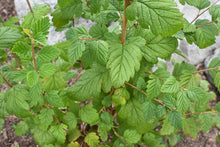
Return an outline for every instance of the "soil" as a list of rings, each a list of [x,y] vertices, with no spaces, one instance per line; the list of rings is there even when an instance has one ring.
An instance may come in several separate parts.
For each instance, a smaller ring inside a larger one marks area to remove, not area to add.
[[[15,135],[13,125],[19,123],[22,119],[17,118],[12,116],[5,119],[5,123],[2,130],[0,130],[0,147],[15,147],[13,146],[18,145],[21,147],[37,147],[37,145],[34,141],[33,137],[29,134],[28,134],[21,136],[17,136]],[[220,131],[218,128],[214,127],[207,133],[200,132],[198,135],[197,139],[195,141],[193,138],[184,136],[182,137],[182,141],[178,143],[175,147],[220,147],[220,145],[216,143],[216,139],[215,141],[216,136],[220,135]],[[16,16],[16,13],[14,4],[14,0],[0,0],[0,17],[2,18],[3,22],[13,16]],[[216,92],[216,88],[215,88],[211,85],[210,84],[210,89],[211,89],[217,93],[217,97],[216,100],[211,102],[210,105],[212,107],[216,105],[218,99],[219,101],[220,99],[219,93]],[[4,86],[0,86],[0,92],[7,91],[5,90],[9,87],[6,85],[2,85]],[[75,81],[70,81],[69,85],[70,84],[71,86],[71,83],[75,83]],[[205,77],[203,74],[203,78],[205,79]]]

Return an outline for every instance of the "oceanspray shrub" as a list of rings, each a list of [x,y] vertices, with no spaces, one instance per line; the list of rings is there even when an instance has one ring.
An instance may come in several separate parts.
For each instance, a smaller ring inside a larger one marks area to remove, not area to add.
[[[213,126],[220,126],[220,104],[218,103],[215,108],[208,107],[209,101],[215,99],[215,93],[209,91],[208,82],[201,79],[200,72],[193,65],[183,62],[175,63],[173,73],[167,72],[167,65],[157,59],[170,59],[173,52],[182,55],[178,48],[178,39],[186,39],[189,44],[193,43],[202,49],[215,44],[215,36],[219,34],[220,20],[220,5],[212,4],[207,0],[178,0],[182,5],[186,3],[203,11],[191,22],[183,18],[183,14],[176,8],[176,3],[172,0],[59,0],[52,15],[52,23],[58,31],[66,30],[66,41],[51,45],[47,45],[47,37],[51,23],[47,14],[51,12],[47,5],[35,5],[25,17],[20,26],[13,24],[20,20],[14,17],[0,25],[0,61],[4,64],[0,69],[0,84],[6,83],[10,88],[5,92],[0,92],[0,129],[4,123],[4,119],[12,115],[24,119],[14,127],[17,135],[29,133],[33,134],[36,143],[43,147],[63,146],[74,147],[85,146],[96,147],[100,146],[104,147],[113,146],[117,147],[130,146],[137,146],[164,147],[168,144],[174,146],[183,134],[196,138],[199,131],[207,132]],[[215,57],[207,68],[214,80],[215,85],[220,91],[220,59]],[[97,23],[88,30],[84,26],[73,27],[79,16]],[[212,16],[211,20],[198,18],[207,10]],[[151,71],[154,64],[159,68],[155,72]],[[12,60],[8,58],[7,54],[11,56]],[[116,21],[118,25],[111,24]],[[180,128],[183,133],[179,133]]]

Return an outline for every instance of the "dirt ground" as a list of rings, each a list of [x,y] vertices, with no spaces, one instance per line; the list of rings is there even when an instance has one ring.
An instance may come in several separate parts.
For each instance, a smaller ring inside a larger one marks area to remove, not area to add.
[[[0,147],[13,147],[18,144],[19,144],[20,147],[37,147],[36,143],[34,141],[32,136],[28,134],[27,134],[23,136],[16,136],[14,132],[13,125],[17,124],[22,119],[11,117],[5,119],[5,123],[3,129],[0,133]],[[214,127],[207,133],[200,132],[198,135],[197,139],[195,140],[189,137],[184,136],[182,137],[182,141],[178,143],[175,147],[220,147],[220,145],[216,143],[216,139],[215,141],[216,136],[220,135],[220,130]],[[13,16],[16,16],[16,13],[14,5],[14,0],[0,0],[0,16],[3,20],[4,21],[8,19]],[[0,87],[0,92],[5,91],[8,87],[5,85],[1,86]],[[212,106],[216,104],[216,100],[211,103]]]

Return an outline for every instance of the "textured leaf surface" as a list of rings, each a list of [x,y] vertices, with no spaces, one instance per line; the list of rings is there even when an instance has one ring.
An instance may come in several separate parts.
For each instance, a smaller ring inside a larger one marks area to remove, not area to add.
[[[33,29],[33,33],[36,34],[40,32],[41,32],[45,35],[48,35],[49,34],[50,22],[49,17],[45,17],[43,18],[42,18],[35,23]]]
[[[18,56],[25,57],[30,57],[32,55],[31,52],[31,47],[28,43],[19,41],[20,42],[16,42],[16,43],[13,47],[12,52],[17,54]]]
[[[155,77],[156,78],[152,78],[152,79],[148,81],[147,89],[146,93],[147,91],[147,96],[148,100],[150,100],[156,97],[161,93],[159,92],[161,91],[157,90],[161,88],[161,84],[159,79]]]
[[[168,118],[168,116],[163,122],[162,128],[160,132],[161,135],[171,135],[175,130],[174,126],[172,126]]]
[[[125,130],[124,135],[123,133],[124,140],[125,138],[126,143],[130,144],[134,144],[138,142],[141,138],[141,134],[140,134],[135,130]]]
[[[54,74],[57,69],[57,68],[54,64],[50,63],[45,63],[47,64],[43,64],[40,68],[39,71],[41,77],[42,75],[43,79],[44,77],[48,77]]]
[[[182,121],[181,114],[176,111],[172,111],[169,115],[169,120],[172,126],[174,126],[176,128],[181,128],[182,126]]]
[[[200,10],[205,8],[209,6],[210,5],[210,1],[208,0],[192,0],[194,1],[190,0],[182,0],[183,3],[187,2],[188,4],[197,8]]]
[[[170,0],[165,0],[161,1],[161,0],[157,1],[139,0],[130,5],[126,10],[126,15],[129,20],[134,20],[137,13],[137,17],[138,15],[140,25],[144,28],[148,28],[150,26],[151,29],[154,34],[159,35],[159,34],[163,36],[169,36],[174,34],[182,28],[183,24],[183,20],[182,15],[176,7],[176,3],[174,1]]]
[[[88,134],[87,134],[85,138],[85,142],[91,147],[95,147],[99,146],[99,137],[95,134],[97,133],[92,132]]]
[[[84,41],[78,41],[74,43],[69,47],[68,52],[69,61],[72,63],[75,63],[77,59],[79,59],[82,55],[83,51],[85,50],[85,46],[83,42]]]
[[[212,18],[213,21],[218,19],[220,16],[220,5],[216,5],[214,6],[209,9],[209,13],[211,14]]]
[[[46,47],[42,48],[38,54],[37,61],[35,62],[39,63],[37,62],[41,63],[50,62],[50,61],[55,59],[59,56],[60,52],[59,49],[53,46],[44,46]]]
[[[176,100],[177,104],[177,111],[182,114],[183,114],[187,111],[189,106],[190,106],[190,102],[188,96],[187,97],[187,92],[183,91],[181,91],[177,93],[177,102]]]
[[[64,143],[66,139],[66,132],[67,131],[63,130],[67,128],[67,126],[63,124],[59,124],[61,125],[51,126],[50,131],[54,137],[57,141],[58,143],[63,144],[64,144]]]
[[[43,128],[46,129],[47,129],[50,124],[52,123],[53,119],[54,111],[53,110],[48,108],[45,108],[41,110],[39,116],[38,114],[39,121],[40,119],[40,124],[42,124]]]
[[[29,71],[31,72],[28,72],[27,77],[28,84],[31,88],[32,87],[38,83],[39,76],[37,72],[33,71]]]
[[[146,101],[148,102],[143,103],[143,108],[144,116],[147,121],[151,120],[152,118],[156,116],[156,112],[155,114],[156,111],[156,108],[158,107],[154,106],[156,105],[151,102]]]
[[[63,107],[64,105],[62,101],[62,100],[58,94],[58,91],[52,90],[53,91],[49,91],[46,95],[45,98],[48,102],[50,105],[57,107]]]
[[[214,83],[215,85],[218,89],[219,92],[220,90],[220,72],[218,72],[215,77],[214,79]]]
[[[23,36],[21,34],[17,29],[10,27],[0,27],[0,48],[10,48],[13,44],[16,41]]]
[[[207,24],[198,28],[195,33],[195,44],[201,48],[202,49],[214,44],[215,42],[215,35],[217,35],[217,28],[215,24],[211,23],[209,24]],[[195,24],[197,27],[206,23],[210,21],[208,20],[197,20]]]
[[[96,108],[95,110],[91,104],[89,104],[87,105],[81,109],[80,108],[79,115],[82,120],[83,121],[90,124],[93,124],[97,122],[99,118],[99,114],[97,113]]]
[[[164,81],[166,82],[162,85],[161,90],[161,92],[170,93],[174,93],[178,91],[179,89],[179,82],[177,81],[176,80],[173,76],[171,76],[166,80],[168,81]]]
[[[146,46],[142,47],[141,49],[143,56],[147,61],[152,63],[156,63],[158,59],[158,57],[162,58],[166,58],[172,54],[177,48],[178,44],[177,39],[172,37],[164,38],[160,36],[156,36],[149,30],[148,30],[144,32],[145,36],[144,37],[147,43]]]
[[[23,121],[21,121],[16,125],[14,127],[16,135],[20,136],[25,134],[28,130],[29,128],[27,124]]]
[[[35,129],[34,133],[34,137],[33,135],[35,141],[37,141],[35,142],[41,145],[44,145],[48,144],[53,143],[55,142],[55,138],[53,137],[52,133],[46,130],[46,131],[38,129]]]
[[[70,112],[68,112],[64,115],[63,120],[65,124],[67,124],[69,129],[71,129],[71,130],[76,128],[77,122],[76,116],[72,113]]]
[[[112,80],[113,84],[115,87],[119,87],[124,84],[125,81],[129,81],[130,78],[134,76],[135,72],[135,71],[139,70],[141,57],[142,57],[141,54],[140,49],[134,44],[136,43],[125,44],[127,45],[118,44],[114,43],[110,48],[110,52],[108,64],[108,68],[110,68],[110,73]]]
[[[103,81],[103,77],[108,76],[109,71],[104,67],[99,65],[94,65],[92,68],[86,71],[82,75],[82,76],[78,82],[76,83],[74,88],[75,94],[78,100],[82,101],[85,100],[90,100],[92,95],[94,98],[98,97],[101,91],[101,85]]]
[[[211,68],[220,67],[220,58],[216,57],[213,59],[212,60],[210,63],[208,68]],[[209,71],[213,79],[214,77],[215,79],[215,75],[218,74],[216,73],[220,71],[219,69],[217,69]]]

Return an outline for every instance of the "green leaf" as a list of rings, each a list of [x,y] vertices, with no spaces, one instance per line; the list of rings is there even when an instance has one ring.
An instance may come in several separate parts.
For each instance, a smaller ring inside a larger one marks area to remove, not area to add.
[[[164,83],[161,88],[161,92],[168,93],[174,93],[179,91],[179,82],[177,81],[176,80],[173,76],[170,76]]]
[[[52,122],[53,120],[54,111],[53,110],[48,108],[43,108],[45,109],[41,109],[40,114],[39,113],[38,117],[40,121],[39,123],[41,124],[45,131]]]
[[[210,1],[208,0],[192,0],[194,1],[190,0],[181,0],[185,2],[181,2],[183,3],[187,2],[188,4],[197,8],[200,10],[201,10],[209,6],[210,5]]]
[[[129,100],[130,98],[130,94],[127,90],[126,88],[119,88],[121,89],[117,89],[115,90],[113,95],[112,96],[112,101],[114,102],[115,106],[119,105],[123,105],[126,104],[126,100]]]
[[[44,64],[40,67],[39,72],[41,77],[46,78],[44,77],[48,77],[52,75],[56,72],[57,68],[53,63],[47,63],[45,64]]]
[[[86,42],[86,49],[84,53],[83,54],[82,58],[82,62],[84,66],[84,67],[88,67],[92,65],[93,63],[97,63],[102,65],[106,65],[108,56],[108,44],[106,42],[102,41],[101,41],[90,40]]]
[[[113,125],[113,121],[114,119],[112,115],[107,112],[103,112],[100,117],[99,128],[99,130],[104,131],[110,131]]]
[[[6,61],[7,61],[7,54],[5,49],[0,49],[0,63],[2,63]]]
[[[199,124],[197,122],[193,117],[189,117],[191,118],[185,119],[183,121],[183,128],[184,134],[189,136],[189,135],[196,139],[197,137],[197,135],[200,131],[200,127],[198,127]]]
[[[190,106],[190,101],[187,95],[187,92],[183,91],[181,91],[177,93],[177,97],[176,100],[177,98],[176,102],[177,106],[177,111],[182,114],[183,114],[187,111],[189,106]]]
[[[55,107],[63,107],[64,105],[61,98],[59,97],[58,92],[59,91],[51,90],[53,91],[49,91],[45,96],[46,101],[47,100],[49,104]]]
[[[175,97],[174,99],[171,95],[167,95],[167,94],[163,96],[163,102],[167,107],[171,108],[175,108],[176,106],[176,102]]]
[[[124,135],[123,133],[124,140],[125,138],[126,143],[130,144],[134,144],[138,142],[141,138],[141,134],[140,134],[135,130],[125,130]]]
[[[45,35],[48,35],[49,33],[50,24],[50,20],[49,17],[45,17],[40,19],[34,24],[33,31],[33,33],[36,34],[40,32],[41,32]]]
[[[110,73],[113,84],[116,88],[119,87],[124,84],[125,81],[129,81],[130,78],[134,76],[135,72],[135,71],[139,70],[140,66],[141,54],[140,50],[136,45],[136,43],[131,43],[124,45],[115,43],[113,44],[112,44],[110,48],[110,52],[108,64],[108,68],[110,68]]]
[[[92,132],[90,134],[89,132],[86,136],[84,141],[91,147],[95,147],[99,146],[99,141],[100,143],[99,138],[96,134],[97,133]]]
[[[213,21],[217,20],[220,16],[220,5],[214,5],[216,6],[212,6],[209,10],[209,12],[212,17],[212,21]]]
[[[146,123],[144,115],[143,108],[142,104],[135,100],[130,100],[127,104],[121,107],[118,113],[119,117],[123,119],[125,119],[123,120],[129,124],[127,125],[129,125],[136,128],[140,134],[141,133],[142,133],[146,131],[145,123],[146,125]]]
[[[220,90],[220,72],[218,72],[215,77],[214,79],[214,83],[215,85],[218,89],[219,92]]]
[[[161,84],[159,79],[153,76],[151,76],[151,80],[148,81],[147,84],[148,82],[147,87],[147,92],[146,90],[147,94],[147,99],[150,100],[151,100],[156,97],[161,93],[159,92],[161,91],[157,90],[161,88]]]
[[[149,132],[147,133],[143,136],[143,139],[147,146],[152,147],[166,147],[162,145],[160,140],[158,138],[154,133]]]
[[[155,36],[150,30],[146,30],[144,33],[145,35],[144,37],[147,43],[146,46],[142,47],[141,49],[143,56],[148,62],[152,63],[156,63],[158,61],[158,57],[162,58],[164,59],[168,57],[177,49],[178,45],[177,39],[173,37],[170,37],[164,38],[160,36]]]
[[[158,105],[156,109],[156,114],[157,118],[159,118],[166,114],[166,110],[164,106],[160,105]]]
[[[33,40],[40,44],[42,44],[44,46],[48,45],[47,44],[47,37],[42,33],[44,32],[38,32],[38,33],[33,35]]]
[[[53,137],[52,133],[46,130],[44,131],[45,130],[35,129],[33,133],[34,134],[33,138],[34,136],[34,139],[36,142],[37,143],[40,145],[44,145],[48,144],[53,143],[55,142],[55,138]]]
[[[67,84],[63,77],[64,77],[62,73],[60,72],[58,72],[54,74],[46,79],[46,80],[43,84],[45,88],[45,89],[49,91],[50,90],[59,90],[67,86]]]
[[[97,122],[99,118],[99,114],[97,113],[96,109],[93,108],[92,104],[89,104],[87,105],[81,109],[80,108],[79,115],[83,122],[85,122],[89,124],[93,124]]]
[[[214,109],[219,112],[220,112],[220,102],[218,102],[215,107]]]
[[[97,25],[94,25],[90,28],[89,33],[92,37],[98,39],[105,40],[104,34],[108,32],[108,28],[105,26],[100,26],[99,24],[95,24]]]
[[[196,26],[197,25],[193,24],[190,23],[186,20],[183,27],[183,32],[186,33],[191,33],[196,32]]]
[[[46,46],[42,48],[38,54],[38,56],[36,60],[36,63],[41,64],[39,63],[51,62],[49,61],[54,60],[59,56],[60,52],[59,49],[53,46]]]
[[[163,123],[160,133],[162,135],[172,135],[170,134],[174,133],[175,129],[174,126],[172,126],[167,116],[166,118],[163,122]]]
[[[66,139],[66,131],[64,129],[68,128],[67,127],[66,125],[62,124],[54,126],[52,126],[50,127],[50,131],[59,144],[64,144],[64,143]]]
[[[179,12],[180,11],[176,8],[176,4],[175,2],[171,0],[161,1],[138,0],[137,2],[133,2],[130,6],[127,7],[126,11],[126,15],[129,20],[134,20],[136,14],[139,19],[138,20],[140,24],[143,28],[148,28],[150,25],[150,27],[152,31],[155,35],[170,36],[174,34],[178,31],[183,27],[183,23],[184,21],[182,17],[183,14]]]
[[[193,73],[187,70],[186,70],[184,71],[183,71],[181,76],[180,77],[180,86],[188,89],[194,86],[199,86],[199,85],[201,78],[198,74],[191,74]]]
[[[31,88],[32,87],[38,83],[39,76],[37,72],[33,71],[29,71],[31,72],[28,72],[27,77],[28,84]]]
[[[215,43],[215,35],[217,35],[217,28],[215,24],[211,23],[204,25],[203,24],[207,23],[210,21],[206,19],[204,20],[197,20],[195,24],[198,27],[195,33],[195,44],[202,49],[212,45]],[[201,26],[202,25],[204,26]]]
[[[198,101],[202,101],[202,100],[206,99],[207,96],[205,92],[200,88],[196,87],[194,87],[190,88],[187,92],[187,94],[190,100]]]
[[[24,134],[28,131],[29,127],[24,121],[20,121],[17,125],[14,125],[15,133],[17,136],[26,135]]]
[[[31,101],[30,106],[34,106],[38,105],[41,106],[44,102],[44,100],[42,96],[43,90],[42,91],[43,87],[42,85],[39,81],[37,84],[32,87],[31,87],[29,91],[30,91],[30,95]]]
[[[90,37],[88,32],[85,27],[86,26],[82,26],[78,27],[71,28],[66,32],[66,36],[67,40],[74,41],[79,39],[79,38],[83,39],[81,38],[89,38]]]
[[[18,56],[23,57],[29,57],[29,59],[32,55],[31,51],[31,47],[28,43],[21,41],[17,42],[16,43],[13,47],[12,50],[12,52],[17,54]]]
[[[63,122],[68,125],[68,127],[70,130],[75,129],[77,124],[77,120],[76,116],[72,113],[71,112],[67,112],[64,116],[63,118]]]
[[[194,65],[184,62],[179,63],[175,64],[173,72],[173,76],[175,76],[178,80],[181,75],[182,75],[183,71],[188,71],[193,72],[197,71],[197,70]]]
[[[201,127],[204,133],[208,132],[212,127],[214,125],[213,120],[212,114],[208,113],[210,114],[206,113],[208,114],[200,114],[199,117],[201,125]]]
[[[81,101],[88,100],[90,100],[93,95],[94,98],[98,97],[101,91],[102,82],[105,82],[103,81],[104,77],[110,72],[104,67],[99,65],[95,65],[90,69],[85,71],[82,75],[80,79],[74,86],[75,86],[74,89],[76,98]]]
[[[30,110],[29,112],[30,108],[29,105],[27,101],[30,100],[30,96],[28,90],[27,92],[27,88],[23,85],[18,85],[13,87],[9,89],[8,89],[5,95],[6,103],[7,107],[6,108],[9,113],[14,113],[15,116],[20,117],[26,117],[31,115]]]
[[[83,42],[84,41],[79,40],[81,41],[78,41],[72,44],[68,49],[68,54],[69,60],[72,64],[76,62],[76,60],[80,58],[81,57],[84,50],[85,50],[85,46]]]
[[[143,108],[144,116],[147,121],[151,120],[152,118],[156,116],[156,107],[157,109],[156,105],[151,102],[146,101],[146,102],[143,103]]]
[[[9,27],[0,27],[0,48],[11,48],[13,44],[13,43],[22,37],[21,32],[15,28]]]
[[[172,126],[174,126],[176,128],[182,128],[182,121],[181,114],[176,111],[172,111],[169,115],[169,120]]]
[[[67,81],[68,80],[72,79],[77,75],[77,71],[75,70],[71,70],[67,72],[64,79]]]
[[[220,61],[219,57],[216,57],[213,59],[212,60],[210,63],[208,68],[211,68],[220,67]],[[211,70],[209,71],[213,79],[214,79],[218,71],[219,73],[220,70],[218,69],[214,69],[216,70]]]

